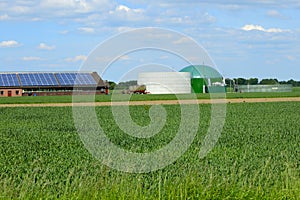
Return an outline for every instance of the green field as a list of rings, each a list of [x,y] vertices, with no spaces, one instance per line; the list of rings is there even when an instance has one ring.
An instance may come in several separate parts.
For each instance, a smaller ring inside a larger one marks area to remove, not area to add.
[[[199,159],[198,155],[200,146],[209,125],[210,105],[200,105],[200,111],[201,120],[198,133],[193,143],[185,154],[174,163],[163,169],[151,173],[135,174],[121,172],[108,168],[92,157],[84,147],[74,126],[71,107],[36,107],[0,108],[1,123],[0,128],[0,199],[54,199],[58,198],[63,199],[298,199],[300,195],[300,154],[299,147],[300,141],[299,132],[300,128],[299,117],[300,102],[284,102],[280,103],[253,103],[231,104],[227,105],[227,118],[222,134],[213,150],[204,159]],[[158,149],[170,142],[176,133],[180,119],[180,109],[179,105],[164,106],[168,114],[166,124],[160,133],[153,138],[145,139],[135,139],[123,133],[114,122],[110,107],[96,107],[99,122],[109,138],[116,144],[125,149],[142,152]],[[146,125],[150,122],[148,114],[150,106],[131,106],[130,111],[133,119],[137,124]]]
[[[68,103],[72,102],[72,96],[32,96],[28,97],[22,97],[4,98],[0,98],[0,104],[21,104],[26,103],[24,104],[39,103]],[[225,97],[229,99],[240,98],[265,98],[288,97],[300,97],[300,88],[295,87],[292,92],[278,93],[279,92],[265,93],[227,93]],[[194,95],[185,94],[181,95],[176,95],[170,94],[160,95],[148,94],[146,95],[132,95],[130,100],[137,101],[141,101],[164,100],[176,100],[177,98],[184,99],[190,99],[194,98]],[[98,95],[94,98],[96,102],[107,102],[111,101],[112,95]],[[209,99],[211,98],[209,94],[197,94],[196,97],[198,99]],[[117,93],[116,95],[119,100],[124,101],[128,99],[128,95],[119,94]],[[81,101],[86,102],[85,96],[82,96]]]

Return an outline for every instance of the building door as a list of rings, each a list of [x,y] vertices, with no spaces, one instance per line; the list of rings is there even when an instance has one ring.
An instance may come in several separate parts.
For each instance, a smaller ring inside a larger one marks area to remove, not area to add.
[[[8,97],[11,97],[12,95],[12,91],[8,91]]]

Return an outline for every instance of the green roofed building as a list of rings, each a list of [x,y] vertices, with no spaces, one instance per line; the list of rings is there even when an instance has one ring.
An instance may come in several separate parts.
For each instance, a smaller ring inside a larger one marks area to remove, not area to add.
[[[225,87],[224,80],[221,74],[215,69],[209,66],[203,65],[190,65],[179,71],[182,72],[190,72],[191,78],[191,82],[192,92],[197,93],[208,93],[225,92]]]

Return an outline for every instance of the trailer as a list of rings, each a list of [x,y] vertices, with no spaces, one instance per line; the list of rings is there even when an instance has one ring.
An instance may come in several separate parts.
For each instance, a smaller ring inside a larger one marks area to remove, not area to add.
[[[125,94],[148,94],[150,93],[146,91],[146,86],[144,85],[133,85],[135,86],[130,86],[129,89],[125,90],[124,89],[122,93]]]

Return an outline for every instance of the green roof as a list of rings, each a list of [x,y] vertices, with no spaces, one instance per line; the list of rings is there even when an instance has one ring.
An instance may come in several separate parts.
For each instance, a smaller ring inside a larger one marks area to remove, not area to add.
[[[182,72],[190,72],[191,74],[191,78],[222,78],[222,75],[215,69],[209,66],[203,65],[191,65],[186,67],[179,71]]]

